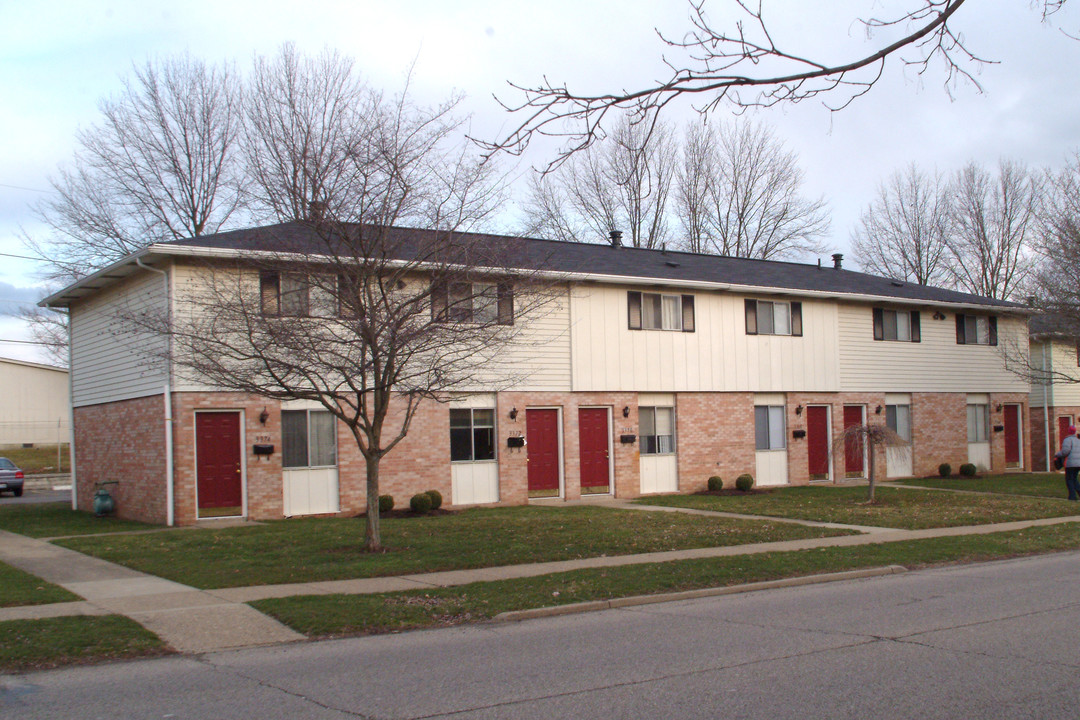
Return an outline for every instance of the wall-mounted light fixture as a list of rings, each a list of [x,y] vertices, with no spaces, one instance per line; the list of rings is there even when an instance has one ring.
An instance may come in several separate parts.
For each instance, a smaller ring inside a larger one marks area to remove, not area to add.
[[[933,317],[934,320],[942,320],[946,319],[946,317],[943,313],[939,311],[935,311],[932,317]]]
[[[518,416],[518,412],[515,405],[515,407],[513,407],[509,413],[509,418],[512,420],[516,420],[517,416]]]
[[[622,410],[622,414],[624,418],[628,418],[630,413],[630,410],[628,406],[624,406]]]
[[[996,405],[995,412],[1001,412],[1003,407],[1000,403]]]
[[[881,405],[878,405],[875,410],[875,414],[879,415],[881,414],[883,409]]]
[[[259,420],[261,424],[265,425],[269,417],[269,413],[265,406],[259,415]]]
[[[803,411],[803,407],[800,403],[795,409],[796,416],[797,415],[801,415]]]

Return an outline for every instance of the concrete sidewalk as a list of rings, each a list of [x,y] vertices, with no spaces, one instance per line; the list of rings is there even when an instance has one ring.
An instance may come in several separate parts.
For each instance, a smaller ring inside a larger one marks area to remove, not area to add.
[[[31,606],[0,609],[0,620],[79,615],[123,614],[131,618],[155,633],[176,650],[194,653],[300,640],[304,637],[245,604],[228,601],[191,587],[136,571],[39,540],[0,530],[0,561],[44,579],[84,598],[84,602],[62,603],[60,608],[53,605]]]
[[[86,601],[0,609],[0,620],[41,618],[65,615],[117,613],[128,616],[154,632],[179,652],[199,653],[301,640],[303,636],[244,604],[254,600],[302,595],[361,594],[457,586],[470,583],[538,576],[574,570],[832,547],[844,547],[929,538],[985,534],[1080,521],[1080,516],[1050,518],[985,525],[911,530],[856,526],[685,509],[626,504],[627,508],[643,511],[672,512],[724,516],[853,529],[861,534],[831,537],[626,555],[385,577],[243,587],[203,591],[101,560],[39,540],[0,530],[0,560],[82,596]]]

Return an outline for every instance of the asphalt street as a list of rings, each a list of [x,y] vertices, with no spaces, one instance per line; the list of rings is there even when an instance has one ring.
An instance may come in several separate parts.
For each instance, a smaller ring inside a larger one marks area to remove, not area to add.
[[[1080,552],[922,571],[862,580],[815,585],[511,623],[501,623],[87,667],[0,678],[0,718],[493,718],[1074,718],[1080,706]]]
[[[70,490],[57,491],[49,489],[38,489],[26,488],[22,497],[15,497],[10,493],[6,492],[0,495],[0,506],[6,505],[25,504],[33,504],[66,501],[70,502],[71,496]]]

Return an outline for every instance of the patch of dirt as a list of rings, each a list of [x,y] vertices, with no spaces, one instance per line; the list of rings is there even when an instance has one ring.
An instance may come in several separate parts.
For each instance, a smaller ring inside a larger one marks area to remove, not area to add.
[[[705,490],[694,493],[694,495],[707,496],[742,496],[749,495],[770,494],[775,491],[772,489],[763,489],[753,488],[749,491],[745,492],[732,488],[718,491]]]
[[[424,514],[418,514],[407,508],[397,508],[388,512],[380,513],[380,518],[384,519],[388,518],[401,519],[409,518],[430,517],[445,516],[458,514],[460,510],[450,510],[441,508],[437,510],[432,510]],[[353,516],[358,519],[366,519],[366,512]]]

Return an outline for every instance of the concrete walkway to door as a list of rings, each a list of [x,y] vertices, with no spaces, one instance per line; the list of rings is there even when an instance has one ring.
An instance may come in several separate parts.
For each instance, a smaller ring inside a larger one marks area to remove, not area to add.
[[[626,555],[372,578],[201,590],[140,572],[35,539],[0,530],[0,561],[47,580],[85,598],[82,602],[8,608],[0,608],[0,621],[86,614],[123,614],[146,626],[179,652],[199,653],[303,640],[302,636],[244,603],[254,600],[302,595],[365,594],[457,586],[470,583],[539,576],[573,570],[832,547],[844,547],[929,538],[995,533],[1056,524],[1080,522],[1080,516],[1062,517],[983,525],[912,530],[846,525],[801,520],[633,504],[608,498],[604,506],[648,512],[672,512],[744,518],[853,529],[861,534],[831,537]],[[569,612],[565,606],[529,612],[529,616]],[[819,575],[801,581],[816,582],[836,578]],[[689,591],[687,597],[700,595],[702,591]],[[590,503],[586,500],[560,504]]]

